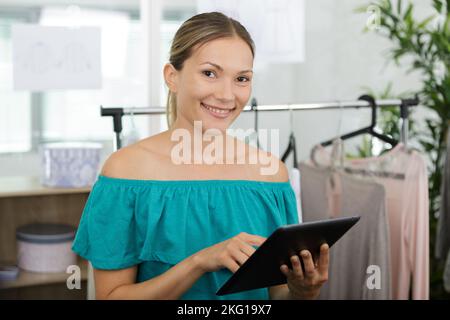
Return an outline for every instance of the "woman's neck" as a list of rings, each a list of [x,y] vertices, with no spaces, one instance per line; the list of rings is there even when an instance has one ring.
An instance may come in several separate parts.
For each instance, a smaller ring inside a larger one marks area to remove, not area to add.
[[[183,154],[183,160],[198,164],[215,162],[218,163],[234,163],[239,159],[245,158],[246,150],[242,150],[245,144],[234,137],[226,134],[226,132],[219,130],[203,130],[200,124],[184,123],[180,121],[174,123],[167,132],[168,136],[171,141],[172,149],[172,157]]]

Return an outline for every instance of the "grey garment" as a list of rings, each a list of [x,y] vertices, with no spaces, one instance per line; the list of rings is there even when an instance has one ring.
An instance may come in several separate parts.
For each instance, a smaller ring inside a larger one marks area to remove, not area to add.
[[[447,139],[447,145],[446,158],[442,177],[441,194],[441,201],[438,221],[436,237],[435,254],[436,258],[441,260],[445,259],[447,255],[450,250],[450,130],[448,130]]]
[[[305,222],[330,218],[331,211],[337,210],[338,216],[361,216],[360,221],[339,240],[330,250],[329,280],[321,289],[320,299],[391,299],[390,248],[388,220],[386,209],[386,199],[384,187],[377,183],[352,177],[346,174],[340,173],[333,174],[330,170],[310,166],[303,163],[300,166],[302,181],[302,201],[303,217]],[[340,195],[333,198],[330,182],[331,177]],[[335,199],[340,199],[340,203],[332,207]],[[379,282],[374,281],[377,277]]]
[[[450,292],[450,251],[449,249],[447,256],[445,267],[444,271],[443,276],[444,289],[448,292]]]

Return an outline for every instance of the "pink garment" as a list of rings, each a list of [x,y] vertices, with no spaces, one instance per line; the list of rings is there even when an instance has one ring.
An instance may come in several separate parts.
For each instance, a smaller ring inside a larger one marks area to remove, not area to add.
[[[422,156],[416,151],[406,151],[404,145],[400,143],[394,149],[379,157],[344,160],[344,168],[349,168],[355,175],[365,179],[370,179],[385,186],[387,210],[389,221],[391,257],[391,273],[392,295],[393,299],[409,299],[409,292],[412,285],[411,297],[415,300],[429,299],[429,210],[428,183],[426,163]],[[332,161],[329,153],[324,147],[318,147],[315,153],[315,159],[319,165],[330,165]],[[387,172],[403,175],[405,179],[398,179],[367,174],[367,172]],[[359,174],[357,170],[365,170],[366,174]]]

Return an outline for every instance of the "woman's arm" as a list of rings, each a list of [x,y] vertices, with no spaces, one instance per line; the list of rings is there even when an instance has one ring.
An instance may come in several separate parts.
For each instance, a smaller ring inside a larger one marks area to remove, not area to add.
[[[119,271],[108,271],[94,270],[96,290],[98,299],[177,299],[190,289],[193,285],[204,273],[216,271],[225,268],[234,273],[255,251],[254,245],[261,246],[266,239],[260,236],[243,232],[233,237],[201,250],[190,256],[159,276],[141,283],[136,283],[137,266]]]
[[[96,299],[127,299],[142,300],[146,299],[150,300],[173,299],[177,299],[190,289],[193,285],[204,273],[197,260],[196,256],[192,255],[171,268],[167,271],[160,275],[140,283],[136,283],[137,266],[125,269],[111,271],[94,269],[94,273],[96,293]]]

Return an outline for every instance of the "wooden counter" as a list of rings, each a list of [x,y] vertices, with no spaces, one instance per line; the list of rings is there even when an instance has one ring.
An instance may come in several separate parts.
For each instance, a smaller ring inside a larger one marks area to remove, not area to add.
[[[0,182],[0,261],[11,261],[15,264],[17,260],[16,229],[20,226],[32,223],[58,223],[78,226],[80,218],[91,188],[50,188],[41,185],[38,177],[1,177]],[[17,279],[0,283],[0,298],[29,299],[39,299],[84,298],[87,288],[82,288],[84,290],[67,290],[66,281],[69,274],[64,273],[54,274],[31,273],[21,270]],[[81,267],[83,286],[86,287],[87,269],[86,263],[83,263]]]

